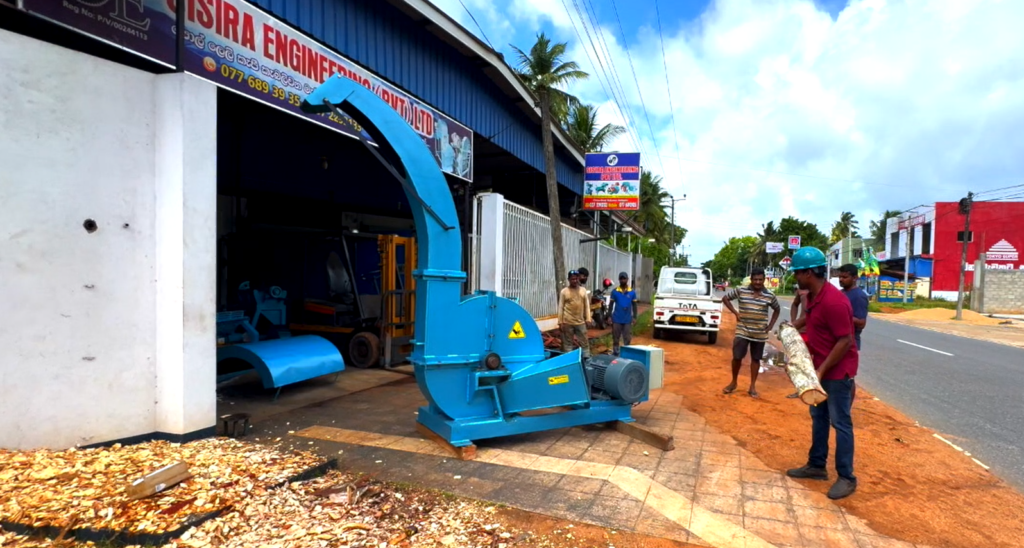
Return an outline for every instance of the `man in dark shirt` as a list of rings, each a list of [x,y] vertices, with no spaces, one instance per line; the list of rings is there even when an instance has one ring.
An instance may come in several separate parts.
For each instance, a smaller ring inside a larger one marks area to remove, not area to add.
[[[840,285],[851,304],[853,315],[853,322],[855,330],[855,338],[857,349],[861,351],[861,334],[866,324],[868,312],[868,295],[857,285],[858,275],[858,270],[856,266],[852,264],[845,264],[839,268],[839,279]]]
[[[854,385],[859,363],[859,354],[854,341],[853,310],[849,300],[827,280],[827,261],[823,253],[815,248],[801,248],[794,256],[791,268],[801,289],[808,290],[805,315],[792,324],[798,329],[805,328],[805,340],[820,382],[828,397],[825,403],[810,407],[812,422],[812,442],[806,466],[786,471],[789,477],[826,480],[830,426],[836,430],[835,468],[839,477],[827,494],[832,499],[844,498],[855,492],[858,483],[853,471],[854,437],[851,413],[854,391]]]

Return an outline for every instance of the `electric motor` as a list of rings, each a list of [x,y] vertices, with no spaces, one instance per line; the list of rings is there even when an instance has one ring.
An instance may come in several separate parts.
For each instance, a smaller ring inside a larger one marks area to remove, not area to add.
[[[649,375],[647,369],[641,362],[608,355],[599,355],[591,358],[586,365],[586,369],[589,385],[596,396],[620,400],[630,403],[639,402],[649,392]]]

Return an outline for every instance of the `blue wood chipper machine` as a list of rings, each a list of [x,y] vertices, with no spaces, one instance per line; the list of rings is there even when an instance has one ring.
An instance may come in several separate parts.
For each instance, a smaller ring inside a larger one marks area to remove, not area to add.
[[[629,347],[618,358],[606,355],[595,356],[584,363],[579,350],[564,354],[546,353],[539,328],[529,313],[517,303],[488,291],[462,296],[461,285],[467,276],[461,269],[462,244],[454,202],[448,185],[430,150],[404,117],[371,91],[337,74],[309,94],[302,108],[309,113],[330,113],[359,122],[376,143],[362,142],[400,182],[409,198],[416,229],[418,259],[415,277],[415,330],[411,360],[419,387],[428,404],[419,410],[417,422],[456,448],[471,446],[475,440],[598,423],[632,423],[631,408],[649,397],[650,361],[645,350]]]

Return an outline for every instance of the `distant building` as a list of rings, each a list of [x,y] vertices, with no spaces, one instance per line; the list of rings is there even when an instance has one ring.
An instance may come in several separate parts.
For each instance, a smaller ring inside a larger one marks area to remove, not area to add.
[[[910,257],[908,272],[916,276],[929,287],[932,298],[953,300],[957,298],[962,248],[957,235],[964,230],[964,216],[960,214],[958,202],[937,202],[930,208],[920,208],[899,218],[890,218],[887,222],[884,254],[878,253],[879,259],[885,261],[885,268],[903,272],[908,248]],[[986,268],[1024,270],[1020,255],[1024,245],[1024,202],[975,202],[971,215],[971,231],[974,239],[968,244],[965,288],[971,288],[974,263],[982,252],[986,254]]]
[[[843,239],[831,246],[828,253],[829,267],[833,271],[845,264],[856,264],[864,257],[864,249],[868,243],[861,238],[852,237]]]

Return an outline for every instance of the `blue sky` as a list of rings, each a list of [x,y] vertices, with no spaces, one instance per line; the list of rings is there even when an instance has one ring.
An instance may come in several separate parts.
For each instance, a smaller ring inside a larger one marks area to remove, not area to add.
[[[790,215],[815,222],[826,233],[842,211],[854,212],[863,229],[885,209],[900,210],[930,202],[957,200],[968,192],[1024,184],[1024,65],[1024,1],[1001,0],[658,0],[664,41],[659,34],[656,0],[497,0],[431,0],[472,32],[483,35],[512,62],[511,42],[527,50],[540,30],[569,45],[568,55],[592,76],[568,90],[598,107],[601,120],[626,125],[630,131],[610,148],[642,151],[645,166],[663,177],[667,190],[688,200],[677,209],[677,222],[690,230],[686,251],[699,261],[708,260],[729,237],[756,233],[763,223]],[[585,34],[576,7],[580,9],[597,50]],[[483,30],[471,20],[463,2]]]

